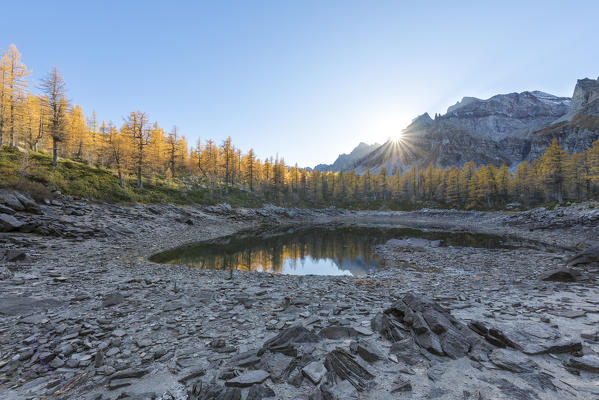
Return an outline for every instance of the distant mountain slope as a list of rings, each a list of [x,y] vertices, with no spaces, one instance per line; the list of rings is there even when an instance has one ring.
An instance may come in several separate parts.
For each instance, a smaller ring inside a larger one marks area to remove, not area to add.
[[[443,167],[460,166],[469,161],[473,161],[477,164],[506,164],[512,166],[541,156],[554,138],[570,152],[579,152],[590,147],[595,140],[599,139],[599,80],[582,79],[577,82],[572,99],[537,91],[497,95],[485,100],[470,97],[466,97],[448,109],[446,114],[438,116],[433,120],[428,113],[418,116],[402,132],[400,140],[387,142],[371,150],[353,162],[353,168],[361,173],[367,170],[375,173],[384,168],[390,174],[398,170],[405,171],[416,165],[425,166],[431,163]],[[347,170],[350,162],[341,167],[334,164],[323,170]],[[358,155],[366,149],[362,146]]]
[[[571,98],[558,97],[538,91],[531,92],[513,93],[494,96],[486,100],[482,100],[474,98],[465,98],[460,102],[448,108],[447,113],[441,118],[471,133],[481,136],[488,136],[496,140],[519,133],[521,134],[552,122],[566,114],[570,108]]]
[[[340,154],[333,164],[319,164],[313,169],[321,171],[336,171],[349,170],[355,167],[355,163],[362,158],[368,154],[372,151],[381,145],[377,143],[370,145],[362,142],[348,154]]]

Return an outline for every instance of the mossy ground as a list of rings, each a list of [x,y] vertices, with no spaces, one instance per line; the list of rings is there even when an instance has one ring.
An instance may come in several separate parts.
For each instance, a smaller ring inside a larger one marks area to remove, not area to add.
[[[120,187],[114,171],[96,166],[90,166],[83,162],[65,159],[60,159],[56,168],[52,167],[52,158],[50,154],[37,152],[25,153],[15,149],[4,147],[0,150],[0,186],[20,188],[38,197],[47,197],[51,195],[49,188],[55,188],[64,194],[90,199],[114,202],[164,203],[185,204],[214,204],[227,202],[233,206],[259,207],[264,203],[256,194],[234,188],[222,188],[214,191],[211,196],[209,189],[199,185],[188,186],[178,179],[167,180],[156,176],[144,178],[143,189],[137,189],[134,177],[125,176],[125,187]]]

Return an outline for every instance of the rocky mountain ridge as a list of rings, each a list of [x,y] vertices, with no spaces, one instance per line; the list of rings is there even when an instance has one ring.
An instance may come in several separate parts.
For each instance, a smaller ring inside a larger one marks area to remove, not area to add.
[[[361,159],[380,146],[377,142],[371,145],[363,142],[360,142],[358,146],[352,150],[349,154],[340,154],[333,164],[329,165],[325,164],[320,164],[315,167],[316,170],[325,171],[337,171],[342,170],[351,169],[356,162]]]
[[[593,142],[599,139],[599,80],[585,78],[577,81],[572,98],[560,97],[540,91],[530,91],[497,95],[485,100],[472,97],[465,97],[454,105],[449,107],[446,114],[436,116],[433,120],[427,112],[415,118],[410,125],[403,130],[399,140],[390,140],[357,159],[345,156],[331,165],[320,165],[315,168],[324,171],[341,171],[353,169],[360,173],[370,170],[373,174],[384,168],[389,173],[408,170],[414,166],[425,166],[431,163],[440,167],[461,166],[470,160],[478,164],[505,164],[514,167],[523,161],[529,161],[541,156],[554,138],[570,152],[580,152],[591,147]],[[366,149],[361,145],[358,154]]]

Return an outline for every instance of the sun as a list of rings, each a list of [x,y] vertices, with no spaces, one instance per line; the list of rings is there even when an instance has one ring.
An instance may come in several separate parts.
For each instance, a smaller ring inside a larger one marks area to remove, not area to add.
[[[400,132],[400,133],[396,135],[395,142],[402,142],[404,138],[403,137],[403,133]]]

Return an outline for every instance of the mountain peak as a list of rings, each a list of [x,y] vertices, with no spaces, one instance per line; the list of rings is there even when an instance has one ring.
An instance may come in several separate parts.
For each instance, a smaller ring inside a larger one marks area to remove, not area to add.
[[[348,170],[354,168],[356,162],[381,145],[377,143],[371,145],[364,142],[360,142],[349,154],[344,153],[339,155],[333,164],[320,164],[315,166],[315,170],[326,171],[337,171]]]
[[[418,116],[412,120],[412,124],[416,122],[423,122],[428,124],[432,124],[433,122],[433,120],[427,112],[424,113]]]
[[[595,79],[584,78],[577,81],[572,98],[572,103],[569,112],[559,120],[561,121],[572,120],[572,118],[578,114],[582,114],[599,116],[599,77],[596,81]]]
[[[428,113],[429,112],[426,112],[422,114],[413,119],[411,123],[403,130],[404,133],[409,131],[418,130],[422,129],[428,126],[433,124],[433,120]]]

